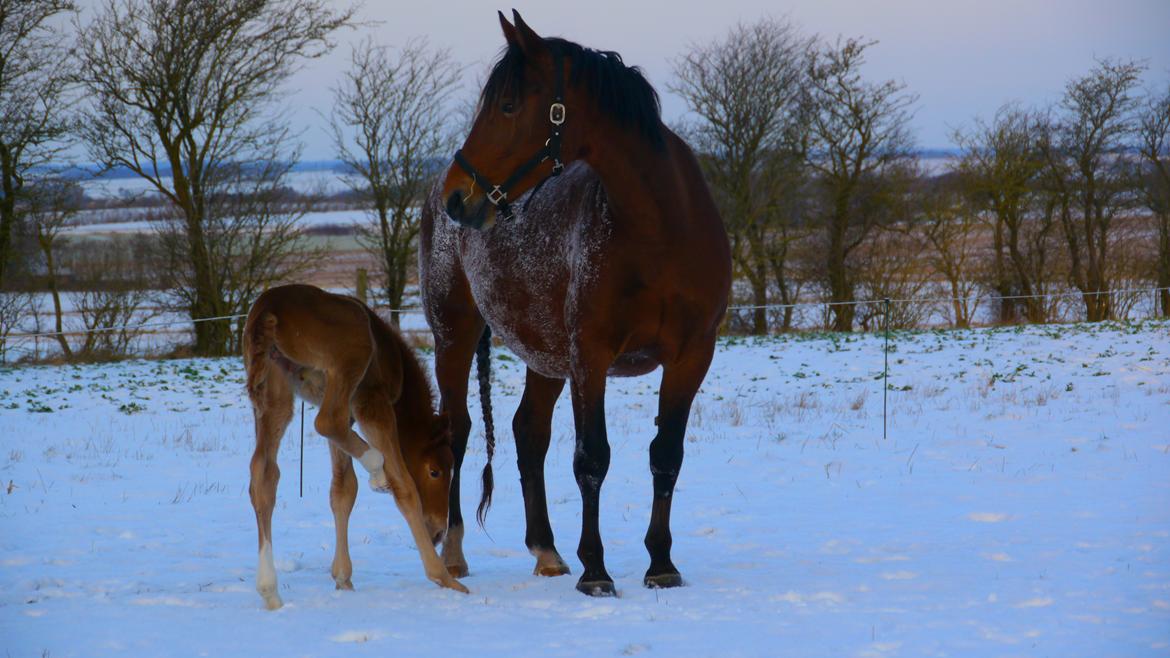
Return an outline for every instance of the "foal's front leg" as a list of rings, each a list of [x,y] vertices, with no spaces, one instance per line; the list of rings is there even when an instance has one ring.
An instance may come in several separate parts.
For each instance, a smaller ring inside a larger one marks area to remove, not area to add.
[[[450,574],[440,559],[426,528],[418,490],[404,463],[399,445],[395,412],[391,404],[376,402],[372,404],[364,404],[354,410],[362,430],[386,458],[384,467],[396,504],[407,522],[424,566],[426,577],[440,586],[468,593],[468,589]]]
[[[338,590],[352,590],[352,565],[348,544],[348,523],[356,498],[358,487],[351,457],[331,443],[329,447],[332,460],[332,479],[330,491],[330,505],[334,515],[336,540],[334,557],[331,571]]]
[[[317,432],[328,439],[334,447],[358,461],[369,474],[369,484],[372,490],[382,493],[390,492],[390,486],[385,475],[384,463],[385,457],[378,449],[373,448],[352,430],[350,400],[358,383],[364,374],[366,365],[356,362],[348,365],[341,365],[327,374],[320,406],[314,425]]]

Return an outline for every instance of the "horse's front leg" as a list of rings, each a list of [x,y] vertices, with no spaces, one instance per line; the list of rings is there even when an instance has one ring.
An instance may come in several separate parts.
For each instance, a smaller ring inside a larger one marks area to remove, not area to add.
[[[517,452],[517,460],[524,500],[526,517],[525,543],[531,554],[536,558],[535,575],[558,576],[571,572],[556,549],[548,514],[544,470],[545,461],[551,438],[551,423],[556,401],[564,387],[564,380],[547,378],[528,368],[523,396],[513,420],[513,428]]]
[[[681,575],[673,563],[670,554],[672,543],[670,528],[670,515],[674,489],[683,459],[685,432],[692,401],[705,376],[713,355],[714,339],[707,345],[696,349],[679,362],[664,366],[660,392],[657,435],[650,445],[650,468],[653,479],[653,500],[650,524],[645,537],[645,545],[652,561],[644,577],[644,586],[652,588],[676,587],[684,584]]]
[[[604,565],[604,551],[599,528],[599,504],[600,490],[608,470],[610,459],[610,448],[606,435],[604,400],[607,371],[613,358],[606,359],[575,348],[572,355],[572,375],[571,388],[576,429],[576,447],[574,457],[574,472],[582,498],[582,530],[577,554],[583,565],[583,573],[577,585],[578,590],[592,596],[616,596],[614,584]]]
[[[435,372],[440,394],[440,411],[450,418],[454,461],[449,498],[448,529],[442,544],[442,557],[445,567],[451,576],[458,578],[468,576],[469,570],[463,551],[464,525],[461,509],[461,471],[472,423],[467,407],[468,375],[479,338],[483,331],[484,324],[477,314],[451,312],[444,315],[442,321],[432,321],[432,326],[442,328],[442,333],[436,331],[436,359]]]

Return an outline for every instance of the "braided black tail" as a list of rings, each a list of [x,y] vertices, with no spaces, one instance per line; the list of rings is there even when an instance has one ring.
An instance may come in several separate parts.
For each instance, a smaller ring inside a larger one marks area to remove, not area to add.
[[[495,445],[494,424],[492,415],[490,354],[491,346],[491,329],[486,324],[477,347],[476,355],[480,400],[484,421],[484,430],[486,441],[486,462],[482,474],[481,498],[477,510],[477,519],[480,526],[484,526],[487,511],[491,504],[494,482],[492,466]]]

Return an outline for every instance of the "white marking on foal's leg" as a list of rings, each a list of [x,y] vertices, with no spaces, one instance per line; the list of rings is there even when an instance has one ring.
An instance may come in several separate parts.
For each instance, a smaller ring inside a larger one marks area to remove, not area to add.
[[[382,493],[386,493],[390,492],[390,486],[384,471],[384,456],[377,450],[370,447],[358,460],[370,475],[369,484],[372,490]]]
[[[257,572],[257,590],[264,599],[266,607],[270,610],[275,610],[283,606],[280,596],[277,593],[277,580],[271,543],[266,541],[261,547],[259,553],[259,562]]]

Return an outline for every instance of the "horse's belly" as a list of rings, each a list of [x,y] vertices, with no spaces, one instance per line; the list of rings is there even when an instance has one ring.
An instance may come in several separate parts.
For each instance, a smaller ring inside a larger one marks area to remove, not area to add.
[[[486,272],[477,277],[469,272],[469,281],[477,307],[496,336],[532,369],[546,377],[567,378],[569,371],[568,356],[569,352],[568,337],[564,321],[563,293],[555,289],[554,277],[539,277],[528,281],[509,276],[491,276]]]

